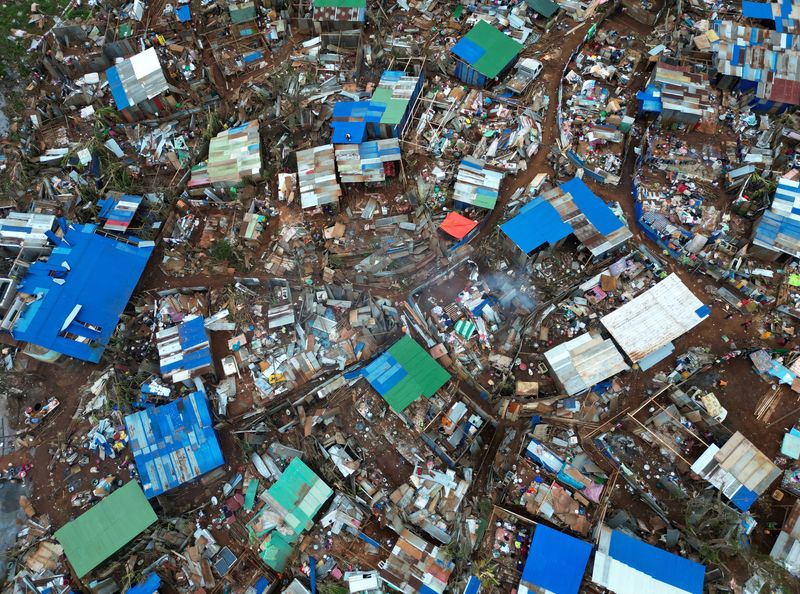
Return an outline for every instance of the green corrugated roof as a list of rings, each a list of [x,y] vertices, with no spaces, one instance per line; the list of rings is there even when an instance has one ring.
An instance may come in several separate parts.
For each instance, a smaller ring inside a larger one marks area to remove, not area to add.
[[[366,8],[366,0],[313,0],[313,7],[326,7],[349,8]]]
[[[80,516],[64,526],[55,533],[55,537],[63,548],[67,558],[78,576],[82,577],[119,550],[157,520],[156,515],[138,483],[131,481],[112,493]]]
[[[395,125],[400,124],[410,100],[402,99],[394,99],[391,97],[392,93],[391,89],[385,88],[377,88],[373,94],[372,101],[376,103],[382,103],[387,107],[381,117],[380,124]]]
[[[276,571],[282,571],[293,549],[292,544],[297,540],[301,533],[309,527],[312,519],[334,492],[299,458],[294,458],[284,471],[279,480],[268,489],[269,495],[287,512],[282,521],[292,530],[293,534],[281,534],[273,529],[261,546],[261,559]],[[264,511],[266,506],[248,524],[248,530],[253,538],[264,535],[256,534],[252,526],[255,521]]]
[[[465,37],[485,50],[485,54],[478,59],[472,66],[476,70],[488,78],[494,78],[517,56],[522,49],[522,45],[493,26],[481,20],[471,30]]]
[[[551,0],[526,0],[527,5],[536,12],[546,18],[551,17],[559,8],[558,4],[557,4]]]
[[[442,367],[412,338],[407,335],[388,349],[388,353],[399,363],[409,375],[387,392],[384,397],[393,410],[400,412],[421,396],[429,398],[450,379],[450,374]]]

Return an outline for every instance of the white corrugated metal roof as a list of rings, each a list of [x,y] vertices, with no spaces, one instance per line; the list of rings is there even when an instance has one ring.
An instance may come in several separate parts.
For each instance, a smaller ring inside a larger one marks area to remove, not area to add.
[[[629,369],[622,355],[611,340],[585,333],[571,340],[561,344],[547,351],[544,356],[568,395],[577,394],[618,373]]]
[[[664,346],[693,328],[709,315],[710,311],[690,290],[677,275],[673,273],[653,287],[626,304],[602,318],[601,322],[621,348],[633,362],[637,362]]]

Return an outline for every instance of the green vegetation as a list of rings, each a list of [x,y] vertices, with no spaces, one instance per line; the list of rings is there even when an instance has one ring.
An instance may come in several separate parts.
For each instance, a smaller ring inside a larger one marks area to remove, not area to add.
[[[6,0],[0,7],[0,53],[4,58],[0,63],[0,75],[7,75],[12,70],[16,70],[21,77],[26,77],[30,69],[29,58],[30,38],[13,38],[11,31],[19,29],[35,35],[42,35],[53,23],[53,18],[44,18],[43,27],[39,28],[37,23],[29,24],[30,14],[30,3]],[[38,0],[39,13],[48,17],[61,16],[72,0]],[[66,14],[68,18],[73,19],[81,17],[85,18],[89,16],[91,9],[84,6],[71,8]]]
[[[213,262],[220,263],[225,263],[234,268],[239,269],[242,264],[242,258],[236,247],[229,240],[221,239],[213,242],[210,247],[209,252],[209,256]]]

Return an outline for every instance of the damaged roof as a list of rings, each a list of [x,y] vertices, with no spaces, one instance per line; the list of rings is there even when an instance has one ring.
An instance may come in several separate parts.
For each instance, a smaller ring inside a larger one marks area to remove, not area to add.
[[[770,209],[766,210],[756,226],[753,244],[774,251],[782,252],[795,257],[800,257],[800,213],[800,181],[790,177],[784,176],[779,180]]]
[[[592,335],[588,332],[554,347],[543,354],[568,395],[573,395],[587,390],[606,379],[629,369],[622,355],[617,349],[612,340]]]
[[[206,397],[202,392],[195,392],[187,396],[157,407],[153,407],[128,415],[124,419],[129,435],[131,448],[146,496],[152,498],[191,480],[222,465],[224,460],[213,426],[213,422]]]
[[[156,50],[152,47],[146,50],[126,59],[107,69],[106,76],[114,100],[119,110],[125,109],[157,96],[170,88],[163,73]]]
[[[15,339],[89,362],[98,362],[113,333],[154,248],[151,243],[136,245],[132,237],[122,242],[96,233],[96,225],[70,225],[60,244],[54,248],[47,262],[36,261],[30,267],[19,288],[20,293],[30,295],[33,299],[24,309],[11,329]]]

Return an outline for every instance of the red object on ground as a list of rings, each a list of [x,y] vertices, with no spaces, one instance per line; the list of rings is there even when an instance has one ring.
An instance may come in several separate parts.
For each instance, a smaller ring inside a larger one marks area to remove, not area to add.
[[[478,225],[478,223],[462,215],[455,212],[450,212],[440,226],[440,229],[446,233],[457,239],[462,239],[473,229]]]

